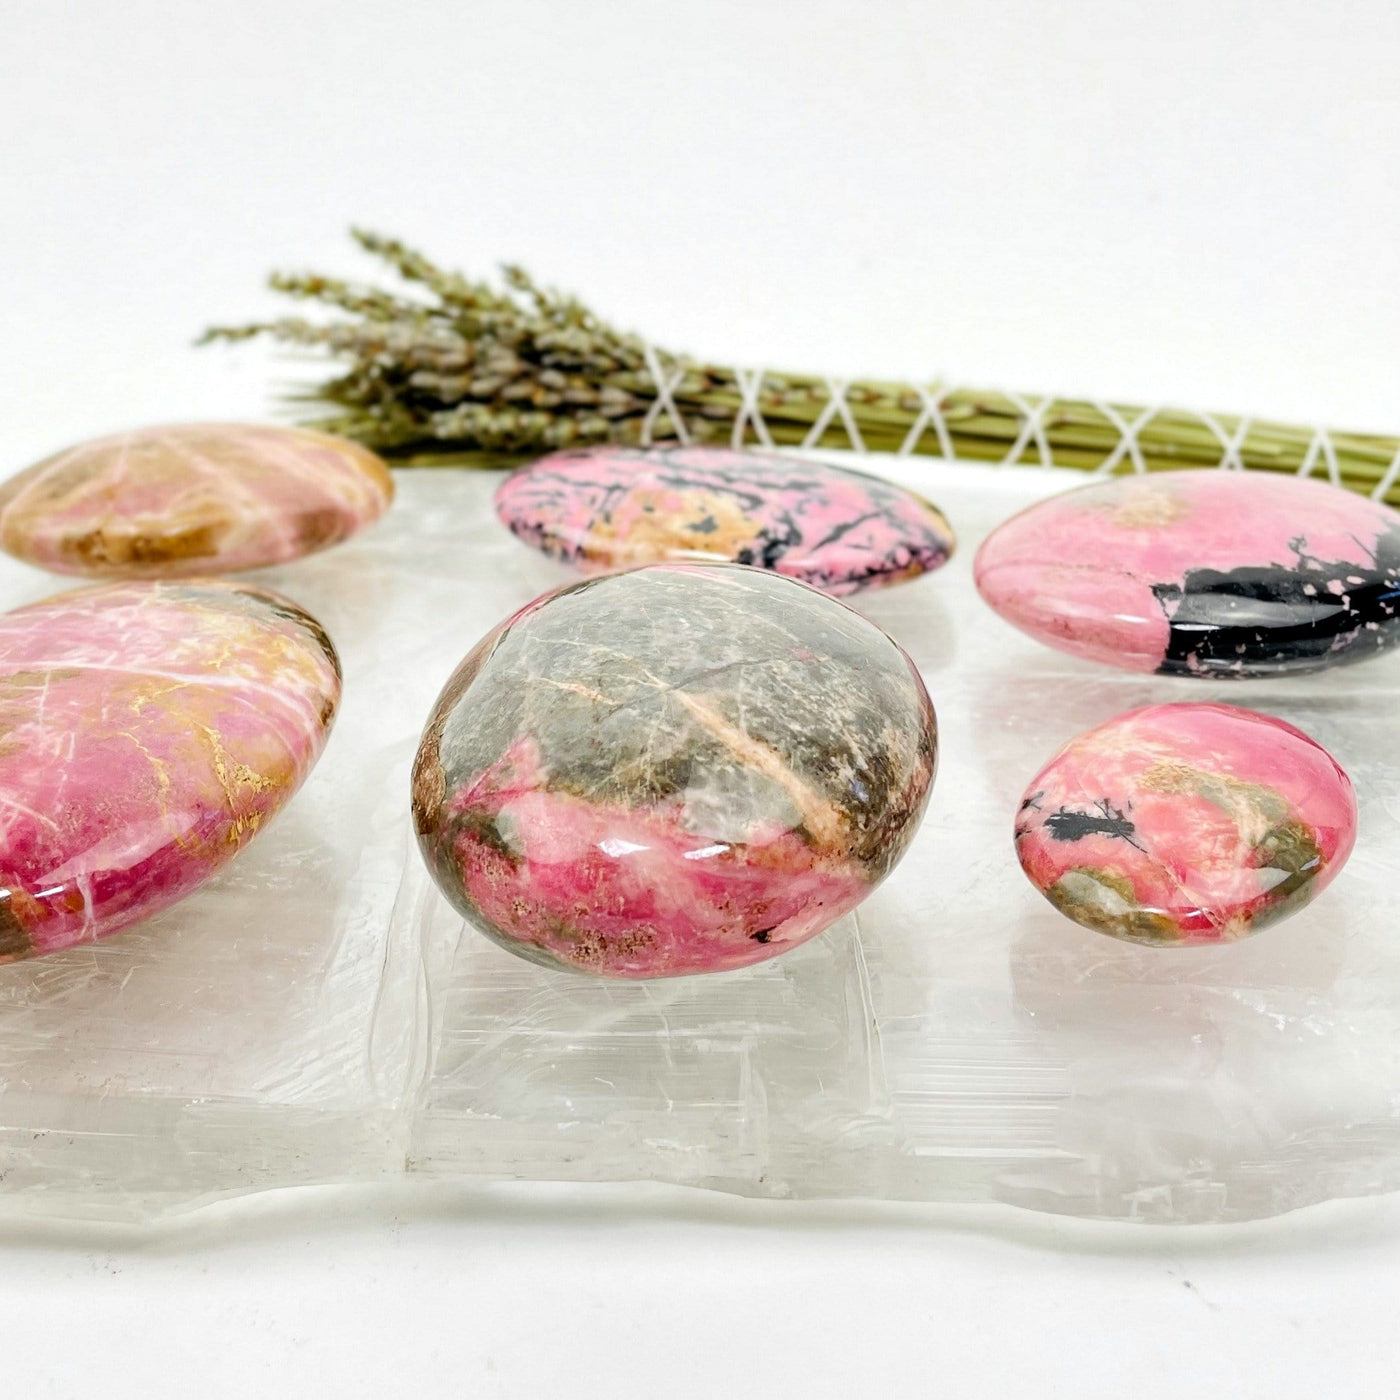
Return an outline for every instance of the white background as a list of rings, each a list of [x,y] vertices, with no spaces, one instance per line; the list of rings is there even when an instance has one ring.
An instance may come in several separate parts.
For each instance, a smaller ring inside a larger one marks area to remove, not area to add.
[[[259,281],[271,266],[366,272],[342,235],[350,221],[393,232],[474,273],[513,258],[665,345],[733,361],[843,373],[951,375],[967,381],[1235,410],[1379,431],[1400,429],[1400,10],[1391,0],[1132,3],[515,0],[183,3],[0,1],[0,473],[87,434],[164,419],[268,415],[270,381],[290,372],[257,348],[194,352],[198,329],[274,309]],[[159,1231],[0,1225],[0,1375],[14,1396],[769,1396],[1388,1396],[1395,1391],[1400,1205],[1345,1203],[1247,1229],[1162,1231],[1080,1224],[1000,1211],[741,1203],[664,1190],[414,1186],[392,1191],[295,1193],[218,1207]]]

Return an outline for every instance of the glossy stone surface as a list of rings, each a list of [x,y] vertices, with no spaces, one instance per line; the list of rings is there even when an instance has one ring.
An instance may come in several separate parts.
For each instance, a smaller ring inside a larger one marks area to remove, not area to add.
[[[469,920],[513,953],[604,977],[642,978],[724,970],[767,959],[810,938],[856,905],[899,859],[923,814],[936,763],[933,709],[912,662],[885,634],[840,603],[791,580],[742,566],[668,564],[581,582],[538,599],[488,635],[459,667],[436,704],[419,748],[413,778],[414,818],[425,860],[441,889]]]
[[[1368,657],[1400,640],[1400,513],[1322,481],[1258,472],[1200,470],[1127,477],[1071,491],[1039,503],[999,527],[986,539],[975,560],[976,584],[986,601],[1011,623],[1053,647],[1127,669],[1177,675],[1232,678],[1312,671]]]
[[[6,962],[104,938],[181,899],[229,861],[298,788],[322,751],[341,693],[335,652],[320,625],[292,603],[271,593],[219,580],[182,583],[126,582],[76,590],[0,616],[0,961]]]
[[[26,561],[54,572],[89,576],[184,577],[232,572],[284,562],[341,542],[380,517],[393,499],[393,479],[378,456],[350,441],[311,431],[262,425],[213,423],[154,427],[84,442],[38,463],[0,485],[0,548]]]
[[[555,453],[513,474],[499,488],[495,502],[499,517],[519,538],[548,554],[590,572],[675,559],[729,561],[765,568],[838,595],[893,583],[939,568],[950,557],[956,542],[948,522],[934,506],[898,486],[861,473],[778,455],[707,447],[599,448]]]
[[[1135,942],[1168,945],[1218,943],[1243,937],[1298,910],[1330,883],[1347,859],[1356,837],[1357,807],[1350,779],[1330,755],[1310,738],[1282,720],[1229,706],[1204,703],[1155,705],[1124,714],[1071,740],[1032,781],[1021,805],[1015,832],[1017,854],[1031,882],[1066,915],[1084,926]]]

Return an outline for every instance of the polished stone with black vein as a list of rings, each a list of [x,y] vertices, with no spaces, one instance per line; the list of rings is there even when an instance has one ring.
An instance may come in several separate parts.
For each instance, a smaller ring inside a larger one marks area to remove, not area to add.
[[[1015,846],[1022,868],[1036,888],[1067,917],[1088,928],[1128,941],[1175,946],[1226,942],[1245,937],[1299,910],[1340,872],[1355,842],[1358,810],[1350,779],[1332,757],[1308,736],[1280,719],[1217,703],[1180,703],[1145,707],[1111,719],[1068,742],[1033,779],[1016,817]]]
[[[499,488],[495,502],[499,517],[518,537],[551,556],[589,572],[674,559],[735,562],[773,570],[838,596],[887,585],[940,568],[952,554],[956,541],[947,520],[931,503],[892,482],[825,463],[769,453],[712,447],[670,445],[647,448],[601,447],[556,452],[513,474]]]
[[[1268,474],[1202,470],[1125,478],[1064,493],[1030,508],[992,532],[978,553],[975,569],[981,595],[1007,620],[1050,646],[1128,669],[1194,677],[1231,679],[1303,673],[1368,658],[1400,642],[1400,515],[1386,506],[1322,482]]]

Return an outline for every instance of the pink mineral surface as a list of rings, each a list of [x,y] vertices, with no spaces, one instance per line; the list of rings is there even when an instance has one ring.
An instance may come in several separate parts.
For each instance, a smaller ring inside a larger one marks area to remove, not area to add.
[[[0,616],[0,960],[8,961],[104,938],[183,898],[229,861],[274,815],[303,781],[322,751],[341,693],[336,653],[318,623],[291,602],[263,590],[221,581],[115,583],[73,591]]]
[[[1021,805],[1014,834],[1019,860],[1032,883],[1074,921],[1120,938],[1151,944],[1217,943],[1246,936],[1300,908],[1330,883],[1347,859],[1356,838],[1357,806],[1350,780],[1333,758],[1307,735],[1281,720],[1239,708],[1206,702],[1149,706],[1117,717],[1075,738],[1031,781]]]
[[[932,707],[914,666],[890,638],[842,604],[802,584],[743,566],[671,564],[604,576],[546,595],[488,634],[449,681],[427,725],[414,768],[413,805],[420,843],[430,871],[453,904],[486,934],[521,956],[599,976],[642,978],[727,970],[767,959],[812,937],[857,904],[899,860],[922,816],[935,769],[936,735]]]
[[[1400,641],[1400,513],[1326,482],[1261,472],[1189,470],[1127,477],[1062,493],[1017,514],[987,537],[975,559],[976,584],[985,600],[1010,623],[1053,647],[1125,669],[1198,677],[1232,678],[1309,671],[1368,657]]]
[[[225,573],[284,562],[343,541],[384,514],[393,497],[393,480],[381,459],[356,443],[317,432],[265,425],[212,423],[154,427],[84,442],[36,464],[0,485],[0,545],[10,554],[54,572],[92,576],[179,577]]]
[[[668,446],[647,448],[604,447],[557,452],[511,474],[496,492],[498,517],[520,538],[548,554],[590,572],[674,559],[729,561],[767,568],[838,596],[893,583],[940,568],[955,550],[955,536],[944,515],[921,497],[879,478],[821,463],[761,452],[711,447]]]

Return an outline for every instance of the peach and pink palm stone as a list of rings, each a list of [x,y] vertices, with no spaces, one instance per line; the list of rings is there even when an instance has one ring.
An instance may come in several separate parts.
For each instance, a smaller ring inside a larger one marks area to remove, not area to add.
[[[0,616],[0,962],[43,954],[109,936],[180,900],[226,864],[273,816],[302,782],[322,752],[342,688],[335,652],[319,623],[291,602],[267,591],[223,581],[113,583],[69,592]]]
[[[1350,779],[1334,759],[1310,737],[1280,719],[1221,704],[1179,703],[1146,707],[1117,717],[1079,736],[1066,745],[1032,781],[1022,802],[1014,833],[1018,857],[1030,881],[1065,915],[1089,928],[1135,942],[1163,945],[1210,944],[1239,939],[1295,912],[1328,885],[1345,862],[1357,836],[1357,805]]]
[[[1400,512],[1325,482],[1255,471],[1187,470],[1127,477],[1066,492],[1022,511],[990,534],[975,557],[976,584],[985,600],[1009,622],[1052,647],[1126,669],[1205,678],[1241,678],[1313,671],[1371,656],[1400,642]]]
[[[900,859],[922,816],[935,770],[936,734],[932,707],[913,663],[883,632],[839,602],[795,581],[741,565],[661,564],[581,582],[538,599],[490,633],[458,668],[436,704],[418,751],[412,784],[415,822],[426,863],[445,895],[474,925],[514,953],[549,965],[617,978],[647,978],[733,969],[767,959],[811,938],[859,903]]]
[[[84,442],[38,463],[0,485],[0,548],[28,562],[57,573],[117,577],[182,577],[227,573],[286,562],[345,540],[384,514],[392,499],[394,482],[377,455],[350,441],[313,431],[264,425],[207,423],[153,427]]]
[[[955,535],[941,512],[916,494],[876,477],[820,463],[760,452],[711,447],[670,446],[645,448],[603,447],[557,452],[511,474],[496,491],[496,513],[514,534],[543,552],[590,573],[674,559],[736,562],[766,568],[839,596],[898,582],[942,567],[955,549]]]

